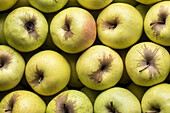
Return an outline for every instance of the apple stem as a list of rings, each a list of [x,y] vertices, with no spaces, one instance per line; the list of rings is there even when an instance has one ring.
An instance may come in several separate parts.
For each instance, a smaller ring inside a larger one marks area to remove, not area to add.
[[[165,24],[165,22],[163,21],[155,21],[151,23],[150,24],[151,27],[153,24]]]
[[[99,74],[99,78],[98,83],[101,83],[102,79],[102,71],[100,71]]]
[[[2,64],[0,64],[0,68],[3,67]]]
[[[39,85],[40,83],[43,79],[43,77],[39,77],[41,78],[38,80]]]
[[[9,110],[5,110],[5,112],[13,111],[10,109]]]
[[[140,72],[141,72],[148,68],[150,65],[146,65],[144,68],[139,71]]]

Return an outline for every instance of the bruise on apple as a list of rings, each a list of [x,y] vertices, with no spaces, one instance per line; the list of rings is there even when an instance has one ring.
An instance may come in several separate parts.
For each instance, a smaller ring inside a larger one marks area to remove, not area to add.
[[[158,58],[156,55],[159,49],[157,47],[156,49],[152,51],[151,49],[147,48],[145,44],[144,45],[144,49],[142,46],[143,50],[143,53],[142,53],[138,51],[141,55],[143,58],[144,59],[138,60],[138,64],[137,67],[143,67],[143,69],[139,70],[140,73],[145,70],[147,69],[149,72],[149,77],[150,75],[149,79],[152,79],[152,76],[156,77],[156,73],[160,74],[158,67],[157,68],[158,64],[155,62],[159,59]]]
[[[55,100],[56,106],[55,112],[58,113],[76,113],[76,110],[75,110],[73,105],[75,104],[75,101],[68,100],[68,94],[64,94],[66,95],[61,95]]]
[[[37,23],[36,18],[35,16],[31,16],[33,17],[29,17],[29,19],[24,19],[26,18],[22,19],[22,20],[24,24],[24,26],[23,26],[25,30],[27,30],[28,33],[30,38],[32,37],[37,40],[38,40],[39,35],[36,30],[36,21]]]
[[[93,73],[89,75],[90,79],[91,79],[98,83],[101,83],[103,78],[103,74],[104,72],[108,72],[109,70],[109,66],[110,68],[112,64],[111,63],[113,60],[113,58],[111,54],[107,55],[109,56],[107,58],[105,53],[104,52],[103,57],[102,59],[98,59],[100,63],[99,68],[99,69],[94,72]]]
[[[32,85],[33,83],[35,87],[36,86],[41,83],[41,82],[44,78],[44,71],[38,69],[38,66],[36,64],[36,71],[34,77],[35,78],[31,81]]]
[[[8,67],[11,62],[12,58],[12,55],[13,57],[12,53],[11,53],[4,51],[1,50],[0,53],[0,70],[3,69],[9,68]]]
[[[70,28],[72,19],[70,18],[68,18],[67,14],[65,17],[65,22],[62,28],[65,32],[64,37],[66,41],[67,39],[72,37],[73,34]]]
[[[119,25],[117,24],[121,24],[119,17],[115,17],[114,20],[110,21],[106,20],[107,21],[101,20],[102,29],[103,27],[104,31],[105,29],[109,29],[113,30]]]
[[[159,20],[155,20],[150,23],[151,24],[149,25],[153,27],[151,29],[155,31],[156,35],[157,38],[160,34],[161,30],[165,27],[166,23],[166,20],[169,14],[168,12],[168,8],[166,9],[165,7],[161,6],[159,10],[158,19]]]
[[[19,94],[13,94],[9,101],[8,100],[8,105],[6,109],[5,107],[5,113],[12,113],[12,111],[16,101],[17,101],[17,99],[19,96]]]
[[[122,113],[117,110],[116,109],[114,106],[112,100],[110,103],[105,106],[107,108],[108,112],[106,113]]]

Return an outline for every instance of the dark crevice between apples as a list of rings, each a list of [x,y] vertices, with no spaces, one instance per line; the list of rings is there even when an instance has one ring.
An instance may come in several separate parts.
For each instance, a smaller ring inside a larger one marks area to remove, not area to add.
[[[18,100],[16,99],[20,96],[17,94],[13,94],[11,98],[8,102],[8,105],[6,109],[5,107],[5,113],[12,113],[13,109],[14,106],[16,101]]]
[[[0,69],[3,69],[8,68],[9,65],[12,59],[12,53],[5,52],[1,51],[3,52],[0,51]]]
[[[108,112],[106,113],[122,113],[117,110],[116,109],[114,106],[112,100],[108,105],[104,106],[107,108]]]
[[[56,106],[55,112],[58,113],[75,113],[76,111],[74,108],[75,101],[72,101],[68,100],[68,94],[64,94],[66,95],[61,95],[55,100]]]
[[[139,71],[140,73],[144,71],[144,70],[148,70],[149,72],[149,79],[152,79],[152,76],[156,77],[156,73],[160,74],[160,72],[157,66],[159,65],[155,62],[158,61],[158,57],[156,55],[159,49],[157,47],[156,49],[152,51],[151,49],[147,48],[145,44],[144,45],[144,49],[142,46],[143,52],[144,53],[142,53],[138,51],[141,55],[143,58],[144,59],[138,60],[138,64],[137,67],[144,67],[140,70]]]
[[[154,30],[156,34],[156,36],[157,38],[160,34],[161,30],[165,27],[166,23],[166,20],[169,14],[168,12],[168,8],[167,10],[166,8],[162,6],[163,7],[160,7],[158,16],[158,20],[155,20],[150,23],[150,26],[152,26],[152,30]]]
[[[162,111],[158,108],[153,107],[148,111],[144,113],[160,113]]]
[[[65,32],[64,37],[66,41],[67,39],[72,37],[73,35],[73,34],[70,27],[71,27],[71,23],[72,19],[70,17],[69,19],[67,15],[66,14],[65,21],[65,22],[62,28]]]
[[[32,37],[37,40],[38,40],[39,35],[36,30],[36,17],[33,16],[32,18],[28,19],[23,19],[22,22],[23,20],[25,31],[26,29],[28,33],[30,38]]]
[[[121,25],[120,19],[119,21],[119,17],[115,17],[115,19],[111,21],[105,20],[107,21],[101,20],[101,22],[102,28],[107,29],[109,29],[114,30],[120,23]]]
[[[36,71],[34,77],[35,78],[31,81],[32,85],[33,83],[35,87],[36,86],[38,85],[43,81],[44,77],[44,71],[43,70],[39,70],[37,64],[36,66]]]
[[[108,58],[104,52],[103,57],[102,59],[98,59],[100,63],[99,68],[99,69],[94,72],[93,73],[89,75],[90,79],[91,79],[98,83],[101,83],[103,78],[103,73],[110,71],[109,70],[109,66],[110,68],[112,64],[111,63],[113,60],[113,58],[111,54],[108,55]]]

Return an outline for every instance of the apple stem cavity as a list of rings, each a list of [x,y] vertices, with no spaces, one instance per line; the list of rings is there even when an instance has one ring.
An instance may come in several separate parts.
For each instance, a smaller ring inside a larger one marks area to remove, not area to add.
[[[102,24],[102,27],[105,29],[112,29],[112,30],[116,28],[118,25],[119,23],[120,25],[120,22],[119,17],[114,17],[116,18],[112,21],[107,21],[101,20]]]
[[[112,101],[111,100],[110,105],[106,105],[106,107],[109,113],[121,113],[119,111],[115,109]]]
[[[12,54],[7,52],[1,52],[0,50],[0,69],[7,68],[10,63],[12,59]]]
[[[5,112],[12,113],[13,108],[16,101],[19,96],[18,94],[13,94],[11,98],[8,103],[8,106],[7,107],[9,108],[5,109]]]

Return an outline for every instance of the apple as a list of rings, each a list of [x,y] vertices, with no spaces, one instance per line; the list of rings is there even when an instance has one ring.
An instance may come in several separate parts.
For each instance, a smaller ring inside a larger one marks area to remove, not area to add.
[[[4,91],[14,88],[20,81],[23,76],[25,67],[25,62],[22,56],[16,51],[12,48],[6,45],[0,45],[0,91]]]
[[[98,36],[101,41],[104,45],[106,45],[115,49],[124,49],[132,45],[138,41],[142,34],[143,30],[143,19],[141,15],[137,9],[130,5],[125,3],[113,3],[104,9],[99,15],[97,19],[97,24]]]
[[[113,0],[108,0],[102,1],[104,0],[77,0],[80,5],[85,8],[92,10],[98,10],[103,8],[110,4]]]
[[[94,106],[94,112],[97,113],[141,113],[141,108],[139,100],[138,100],[134,94],[133,94],[128,90],[124,88],[119,87],[115,87],[104,91],[98,95],[95,101]]]
[[[68,1],[69,0],[28,0],[28,1],[32,6],[45,13],[50,13],[55,12],[61,9],[65,6]]]
[[[136,0],[137,2],[147,5],[153,4],[159,2],[163,0]]]
[[[123,62],[121,58],[117,52],[110,48],[106,46],[102,45],[95,45],[86,50],[78,59],[76,65],[76,69],[78,76],[78,77],[83,84],[87,87],[94,90],[104,90],[109,88],[112,87],[117,84],[120,79],[121,79],[123,71]]]
[[[18,1],[16,0],[0,0],[0,11],[4,11],[9,9]]]
[[[37,53],[30,58],[26,65],[25,73],[26,79],[28,83],[34,91],[41,95],[48,96],[54,95],[55,94],[62,90],[68,83],[70,79],[70,75],[71,71],[70,70],[70,66],[66,59],[60,54],[58,52],[50,50],[45,50]]]
[[[4,32],[4,23],[6,18],[8,14],[9,13],[0,13],[0,45],[7,45],[7,43],[5,39]]]
[[[141,102],[142,98],[144,94],[147,90],[149,87],[147,87],[139,86],[133,83],[132,83],[126,87],[129,91],[130,91],[137,97],[140,102]]]
[[[85,94],[86,94],[88,98],[89,98],[93,105],[94,105],[95,100],[100,93],[99,91],[93,90],[86,87],[84,87],[79,90],[81,91]]]
[[[48,30],[48,24],[43,14],[35,9],[30,7],[21,7],[16,9],[15,9],[11,12],[10,12],[6,18],[4,25],[4,32],[5,38],[8,44],[12,47],[21,52],[29,52],[34,50],[40,47],[45,41],[47,36]]]
[[[152,42],[142,42],[133,46],[128,52],[125,59],[125,65],[129,76],[134,83],[141,86],[150,86],[163,82],[167,77],[169,73],[170,66],[169,62],[170,62],[169,52],[163,47],[159,45]]]
[[[14,91],[6,95],[2,100],[0,104],[0,113],[45,113],[46,108],[46,104],[45,103],[39,96],[32,92],[24,90],[16,90],[18,91]]]
[[[71,69],[71,73],[70,82],[69,80],[68,86],[70,86],[74,88],[82,88],[80,87],[84,86],[79,79],[77,75],[76,68],[76,63],[80,55],[81,54],[70,54],[63,52],[61,52],[61,56],[62,54],[67,60],[70,65]]]
[[[144,20],[146,15],[146,14],[150,8],[151,6],[152,8],[152,5],[138,4],[136,7],[136,8],[141,14],[143,18]]]
[[[144,24],[144,28],[145,32],[149,39],[156,43],[160,44],[164,46],[170,46],[170,36],[169,38],[170,32],[169,33],[170,29],[170,20],[169,16],[170,10],[170,1],[162,1],[164,2],[160,2],[152,6],[148,11],[145,17]]]
[[[141,104],[143,113],[169,113],[170,109],[170,84],[164,83],[160,83],[162,84],[156,85],[148,89],[144,95],[142,99],[142,100]]]
[[[74,7],[69,7],[71,8],[67,8],[61,11],[57,14],[54,17],[51,22],[50,29],[52,39],[55,45],[65,52],[70,53],[78,53],[86,49],[91,46],[94,42],[96,38],[96,25],[95,21],[93,17],[89,12],[82,8]]]
[[[114,3],[125,3],[129,4],[133,6],[135,6],[139,3],[135,0],[113,0]]]
[[[62,92],[51,100],[47,106],[46,113],[93,113],[93,107],[91,101],[89,99],[83,92],[75,90],[68,90],[63,92]]]
[[[29,2],[27,1],[29,0],[17,0],[17,1],[13,7],[9,9],[11,10],[11,11],[17,8],[25,6],[30,6]]]

